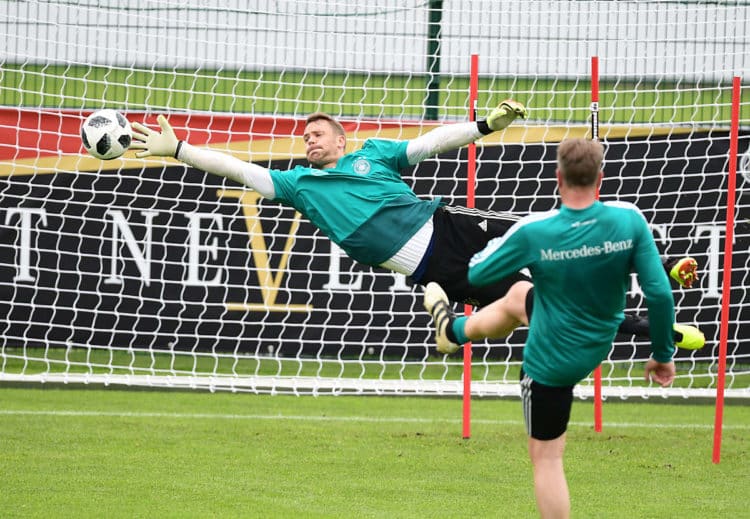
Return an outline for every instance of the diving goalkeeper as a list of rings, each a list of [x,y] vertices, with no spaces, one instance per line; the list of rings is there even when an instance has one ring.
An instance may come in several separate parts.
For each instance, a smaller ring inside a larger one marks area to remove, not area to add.
[[[400,141],[368,139],[360,150],[346,154],[346,132],[340,123],[328,115],[320,112],[308,116],[303,136],[310,167],[299,166],[287,171],[270,169],[242,161],[227,154],[193,146],[177,137],[164,116],[158,116],[161,133],[134,122],[131,148],[139,150],[136,157],[161,156],[173,157],[195,168],[230,179],[254,190],[264,197],[296,209],[358,263],[402,273],[421,286],[433,281],[444,287],[451,300],[482,307],[508,294],[508,311],[518,318],[518,325],[527,323],[525,298],[531,283],[527,275],[516,272],[489,286],[473,287],[467,281],[469,258],[485,247],[489,240],[502,235],[520,218],[516,215],[445,206],[438,198],[430,200],[420,199],[402,180],[400,171],[438,154],[460,148],[491,133],[503,130],[517,118],[527,116],[527,109],[519,102],[506,100],[493,110],[485,120],[440,126],[412,140]],[[625,317],[621,333],[643,335],[647,327],[641,319]],[[689,285],[695,272],[695,261],[684,257],[677,264],[687,275],[675,278],[683,285]],[[682,326],[675,331],[677,342],[700,335],[698,329]]]

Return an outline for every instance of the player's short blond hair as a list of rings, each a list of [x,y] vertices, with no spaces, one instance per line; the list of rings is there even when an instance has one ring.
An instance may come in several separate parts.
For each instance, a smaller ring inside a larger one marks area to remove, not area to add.
[[[558,167],[563,180],[567,185],[584,187],[597,185],[602,166],[604,153],[604,147],[599,141],[580,138],[564,139],[558,147],[557,152]]]
[[[346,137],[346,133],[342,125],[338,121],[328,114],[323,112],[316,112],[309,115],[306,120],[306,124],[321,120],[326,121],[337,134]]]

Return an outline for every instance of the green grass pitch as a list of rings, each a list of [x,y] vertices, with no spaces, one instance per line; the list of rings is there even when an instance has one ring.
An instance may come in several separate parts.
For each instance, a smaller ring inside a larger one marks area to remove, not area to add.
[[[460,398],[260,396],[244,394],[83,388],[0,386],[0,474],[4,475],[0,503],[3,517],[256,517],[367,518],[537,517],[519,400],[475,399],[472,403],[472,438],[462,439]],[[603,433],[592,431],[592,401],[575,400],[565,461],[574,517],[621,518],[718,518],[746,516],[750,504],[747,461],[750,448],[750,406],[732,402],[725,408],[721,463],[712,463],[714,407],[709,403],[654,400],[605,401]]]

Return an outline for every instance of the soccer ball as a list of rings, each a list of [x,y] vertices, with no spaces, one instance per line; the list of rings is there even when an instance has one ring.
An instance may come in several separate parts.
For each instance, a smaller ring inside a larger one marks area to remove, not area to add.
[[[84,147],[90,155],[102,160],[110,160],[121,156],[130,146],[132,138],[132,130],[129,121],[120,113],[111,109],[104,109],[93,112],[84,122],[81,129],[81,135]]]

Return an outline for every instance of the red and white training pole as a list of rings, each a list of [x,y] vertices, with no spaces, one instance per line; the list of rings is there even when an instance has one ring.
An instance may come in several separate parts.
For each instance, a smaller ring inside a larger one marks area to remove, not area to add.
[[[727,346],[728,336],[728,322],[729,318],[733,244],[734,238],[734,222],[738,144],[739,111],[740,101],[740,77],[734,77],[733,81],[729,154],[729,163],[724,261],[720,334],[719,355],[713,453],[712,460],[717,465],[720,461],[721,442],[722,434]]]
[[[591,124],[592,140],[599,140],[599,124],[598,120],[599,102],[599,65],[598,56],[592,56],[591,61]],[[602,383],[601,366],[597,366],[594,371],[594,428],[596,432],[602,432]],[[599,195],[597,190],[597,200]]]
[[[462,435],[464,439],[470,438],[471,430],[471,376],[472,360],[471,343],[465,343],[463,353],[463,428]],[[475,208],[476,151],[476,146],[473,142],[468,145],[467,198],[467,208]],[[478,93],[478,54],[471,54],[470,85],[468,113],[470,121],[475,121]],[[463,309],[468,317],[472,312],[472,306],[467,304]]]

